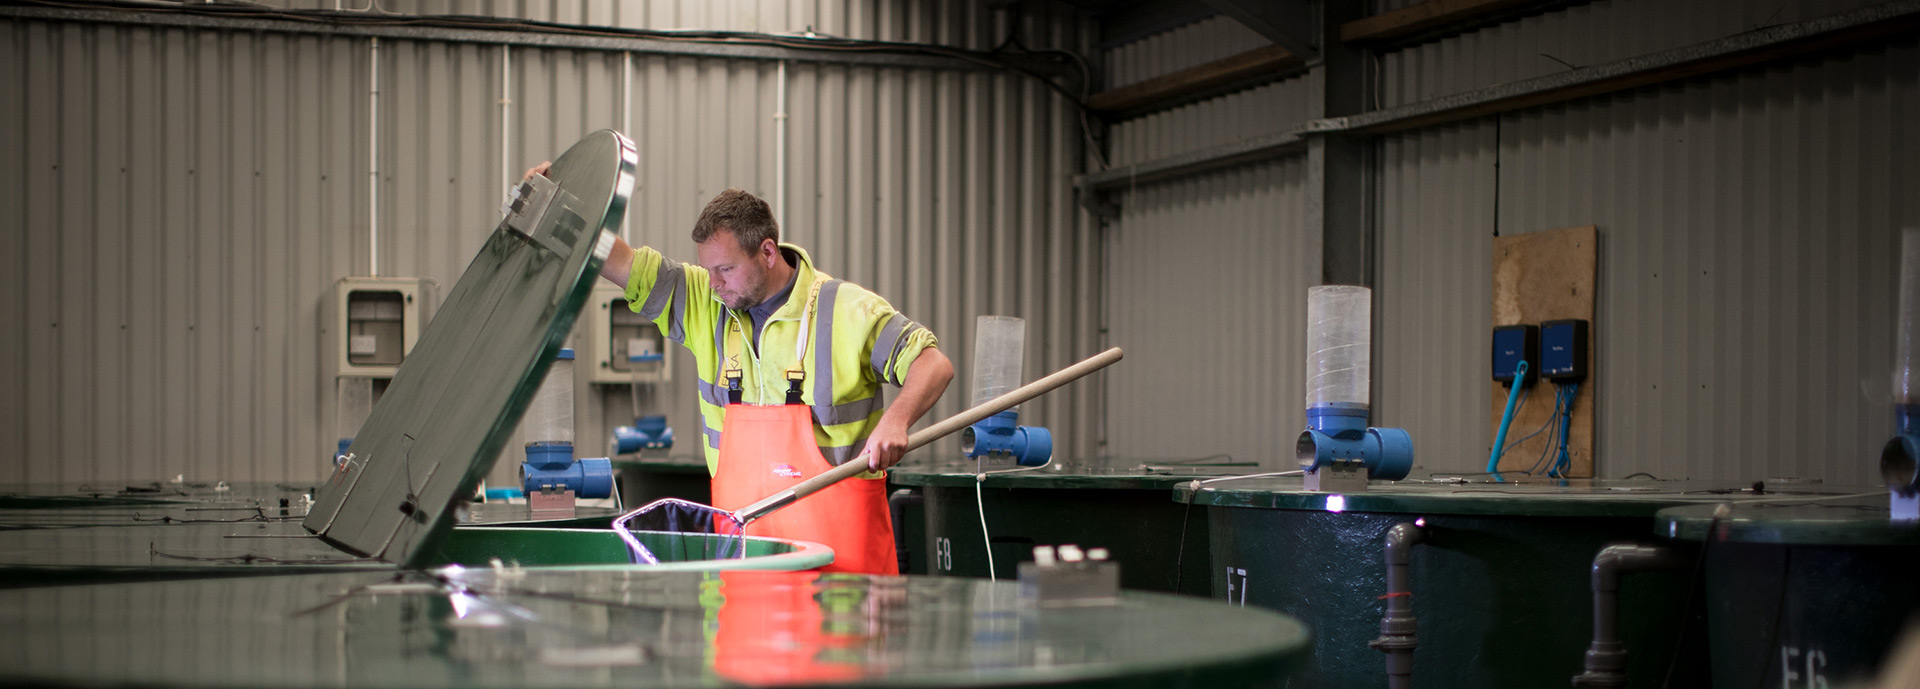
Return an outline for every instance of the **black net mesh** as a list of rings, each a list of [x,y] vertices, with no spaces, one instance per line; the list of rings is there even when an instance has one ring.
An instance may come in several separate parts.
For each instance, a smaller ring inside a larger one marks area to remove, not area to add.
[[[656,564],[662,561],[680,561],[745,558],[746,546],[742,525],[731,512],[684,500],[669,498],[656,501],[623,515],[615,521],[614,527],[627,543],[634,563]],[[671,539],[648,538],[647,534],[634,532],[660,532],[680,535]],[[655,543],[650,547],[644,542],[649,540]]]

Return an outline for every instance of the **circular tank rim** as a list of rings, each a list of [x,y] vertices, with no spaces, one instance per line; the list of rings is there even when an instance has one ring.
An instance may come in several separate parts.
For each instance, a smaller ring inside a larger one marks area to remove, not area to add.
[[[657,460],[613,459],[612,464],[616,472],[625,470],[638,471],[651,471],[659,473],[689,474],[694,473],[708,473],[708,469],[703,459],[697,463],[676,461]]]
[[[241,563],[209,562],[204,564],[132,565],[82,565],[59,563],[0,563],[0,587],[10,586],[85,583],[110,583],[127,581],[208,578],[239,576],[276,576],[340,572],[344,573],[400,571],[396,564],[372,560],[347,559],[338,561]],[[802,571],[818,569],[832,563],[835,555],[829,546],[813,542],[748,536],[753,541],[790,543],[795,549],[786,553],[754,556],[742,559],[680,561],[655,564],[586,564],[522,565],[519,569],[531,571],[628,571],[651,572],[708,571]],[[463,526],[456,526],[457,531],[526,531],[539,532],[562,531],[578,534],[581,529],[535,528],[504,526]]]
[[[739,559],[678,561],[652,564],[541,565],[521,566],[528,570],[627,571],[670,572],[681,571],[737,571],[746,570],[801,571],[816,569],[829,565],[834,561],[835,555],[831,547],[815,542],[754,536],[745,536],[750,541],[786,543],[795,546],[793,550],[782,554],[753,556]],[[543,532],[568,531],[577,533],[581,530],[537,527],[491,526],[456,527],[456,530],[469,531]],[[685,535],[677,532],[643,531],[635,530],[634,534],[660,534]],[[738,563],[727,566],[704,566],[710,563]],[[618,538],[609,529],[608,534]]]
[[[1765,497],[1727,493],[1730,485],[1699,482],[1676,482],[1591,480],[1568,486],[1550,486],[1535,484],[1375,482],[1364,492],[1348,493],[1307,491],[1299,477],[1255,479],[1230,485],[1204,486],[1194,495],[1191,479],[1175,485],[1170,499],[1210,507],[1341,512],[1525,516],[1530,517],[1652,517],[1661,510],[1680,506],[1761,500]],[[1822,492],[1851,493],[1851,489],[1822,485]]]
[[[1876,502],[1869,498],[1857,498],[1823,506],[1800,503],[1768,503],[1760,500],[1749,504],[1734,504],[1725,516],[1716,521],[1714,513],[1719,505],[1697,505],[1663,509],[1655,515],[1655,534],[1666,539],[1698,542],[1706,540],[1710,525],[1717,532],[1712,541],[1791,545],[1902,546],[1920,545],[1920,523],[1894,523],[1885,497]]]
[[[1165,490],[1194,479],[1194,475],[1156,474],[1114,474],[1110,475],[1066,473],[1048,474],[1032,471],[997,473],[990,469],[984,482],[985,487],[1002,488],[1072,489],[1110,489]],[[914,487],[971,487],[979,482],[975,473],[900,470],[896,468],[889,473],[890,480],[896,485]]]

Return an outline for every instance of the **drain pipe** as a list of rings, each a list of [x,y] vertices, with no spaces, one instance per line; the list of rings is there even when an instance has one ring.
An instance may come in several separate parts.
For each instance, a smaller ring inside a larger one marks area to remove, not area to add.
[[[1627,649],[1618,636],[1618,596],[1621,574],[1631,571],[1684,568],[1689,564],[1675,548],[1621,544],[1615,544],[1602,549],[1593,561],[1592,575],[1594,633],[1590,647],[1585,656],[1584,672],[1574,677],[1571,683],[1577,687],[1624,687],[1627,683]]]
[[[379,47],[378,38],[373,36],[370,40],[369,144],[369,276],[379,276],[379,243],[378,229],[379,207],[378,191],[379,175],[378,117],[379,111]]]
[[[1412,606],[1409,570],[1412,546],[1426,540],[1423,518],[1414,522],[1397,524],[1389,529],[1385,539],[1384,557],[1387,567],[1387,593],[1382,597],[1387,601],[1381,621],[1381,636],[1369,642],[1368,646],[1387,654],[1386,662],[1389,689],[1412,689],[1411,675],[1414,651],[1417,646],[1417,623]]]
[[[786,161],[788,124],[789,120],[787,86],[787,60],[782,60],[777,63],[775,114],[771,115],[775,125],[775,170],[774,209],[776,222],[784,223],[788,222],[786,201],[787,195],[787,166]]]
[[[512,100],[511,95],[511,45],[502,45],[501,76],[501,96],[498,103],[501,108],[501,167],[503,188],[512,189],[516,179],[513,175],[513,165],[510,150],[510,125]]]
[[[898,572],[903,575],[908,571],[911,555],[906,545],[908,541],[904,533],[906,520],[905,516],[907,508],[924,504],[924,497],[919,491],[911,489],[898,489],[889,496],[889,505],[898,563]]]

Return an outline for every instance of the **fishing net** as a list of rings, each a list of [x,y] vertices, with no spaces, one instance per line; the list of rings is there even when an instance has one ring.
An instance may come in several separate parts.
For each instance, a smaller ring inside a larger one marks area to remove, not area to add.
[[[743,526],[733,512],[676,498],[664,498],[623,514],[614,521],[613,528],[627,545],[633,563],[659,564],[663,555],[669,561],[682,561],[745,558],[746,548]],[[663,549],[673,549],[669,552],[654,552]]]

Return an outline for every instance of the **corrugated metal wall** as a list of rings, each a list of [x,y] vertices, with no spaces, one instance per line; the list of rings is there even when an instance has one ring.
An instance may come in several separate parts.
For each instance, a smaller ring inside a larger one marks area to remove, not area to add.
[[[1888,380],[1899,227],[1920,227],[1920,202],[1913,194],[1920,143],[1907,126],[1920,103],[1920,44],[1910,40],[1516,113],[1494,120],[1391,136],[1381,142],[1383,161],[1378,378],[1397,422],[1414,431],[1428,469],[1470,471],[1483,466],[1488,444],[1484,344],[1489,326],[1489,259],[1493,229],[1511,234],[1593,223],[1601,232],[1597,333],[1599,473],[1745,480],[1795,475],[1856,484],[1874,481],[1879,447],[1891,433]]]
[[[1293,436],[1303,422],[1306,290],[1319,280],[1321,252],[1320,235],[1308,228],[1305,157],[1294,157],[1128,190],[1122,217],[1106,229],[1111,307],[1109,328],[1113,342],[1128,348],[1127,364],[1111,373],[1107,403],[1110,462],[1117,466],[1227,455],[1239,462],[1290,463]]]
[[[1391,107],[1485,87],[1533,78],[1723,38],[1779,24],[1799,22],[1878,3],[1884,0],[1792,0],[1769,2],[1742,0],[1604,0],[1579,4],[1384,53],[1377,60],[1380,107]]]
[[[1484,468],[1489,424],[1486,400],[1489,382],[1487,345],[1491,323],[1491,284],[1495,165],[1494,128],[1491,122],[1426,129],[1389,138],[1379,144],[1382,173],[1375,298],[1374,377],[1376,424],[1407,429],[1416,441],[1416,470],[1469,471]]]
[[[1118,190],[1122,216],[1109,223],[1104,238],[1109,267],[1108,328],[1113,343],[1128,348],[1128,362],[1113,372],[1106,402],[1109,462],[1119,465],[1230,455],[1233,461],[1290,462],[1292,435],[1299,425],[1304,391],[1304,333],[1306,288],[1318,282],[1321,256],[1320,234],[1307,223],[1306,167],[1303,155],[1270,162]],[[1143,162],[1287,130],[1312,117],[1311,80],[1295,77],[1114,123],[1109,132],[1111,166]],[[1106,59],[1114,86],[1150,78],[1269,44],[1226,16],[1216,16],[1114,48]]]
[[[1226,15],[1217,15],[1115,47],[1107,52],[1103,61],[1106,71],[1104,88],[1117,88],[1270,45],[1270,41]]]
[[[1490,321],[1490,254],[1493,235],[1589,224],[1600,227],[1598,472],[1614,478],[1645,470],[1659,476],[1743,480],[1796,476],[1855,484],[1874,481],[1873,462],[1892,425],[1886,405],[1897,229],[1920,226],[1920,198],[1912,194],[1920,145],[1906,124],[1920,107],[1920,53],[1912,38],[1490,118],[1393,134],[1377,140],[1375,422],[1411,430],[1426,471],[1472,471],[1483,467],[1488,444],[1486,344]],[[1296,157],[1119,191],[1123,216],[1109,229],[1110,327],[1135,362],[1152,356],[1158,364],[1116,374],[1109,402],[1110,453],[1121,456],[1284,455],[1297,416],[1303,294],[1318,273],[1318,237],[1214,236],[1217,226],[1254,224],[1246,210],[1271,195],[1275,204],[1305,204],[1298,184],[1247,182],[1305,164]],[[1813,18],[1872,3],[1621,2],[1589,2],[1385,53],[1380,59],[1378,104],[1394,105],[1565,70],[1541,52],[1584,66],[1697,43],[1764,26]],[[1309,79],[1295,79],[1116,124],[1112,132],[1115,164],[1152,159],[1281,129],[1303,119]],[[1274,342],[1220,345],[1217,322],[1266,323]],[[1188,285],[1190,263],[1232,241],[1242,243]],[[1274,375],[1239,375],[1244,355],[1278,358]],[[1131,285],[1125,275],[1156,268],[1176,276],[1166,284]],[[1214,309],[1193,310],[1211,285],[1214,294],[1241,294]],[[1135,64],[1172,64],[1182,56],[1126,53]],[[1244,411],[1241,400],[1258,398],[1260,412]]]
[[[237,481],[310,480],[321,475],[335,414],[325,331],[334,280],[369,272],[369,45],[364,39],[21,21],[0,25],[0,185],[20,196],[6,208],[8,253],[0,348],[0,428],[40,461],[0,465],[0,482],[94,482],[172,477]],[[939,334],[963,373],[933,415],[955,414],[964,402],[973,315],[1022,315],[1035,323],[1027,370],[1050,371],[1098,349],[1096,246],[1069,187],[1082,140],[1067,106],[1047,88],[1010,74],[796,64],[789,67],[788,237],[810,249],[822,269],[873,288]],[[644,162],[630,213],[633,238],[691,260],[687,228],[708,197],[730,185],[773,198],[776,63],[635,54],[625,103],[620,52],[512,48],[508,150],[501,151],[502,47],[424,41],[380,41],[379,274],[433,278],[444,296],[493,226],[505,176],[556,154],[588,131],[621,125],[626,108]],[[1008,30],[999,15],[973,3],[795,3],[790,14],[754,17],[756,5],[660,4],[618,23],[782,31],[809,26],[841,35],[992,47]],[[1033,422],[1053,424],[1065,453],[1094,446],[1096,386],[1084,385],[1025,406]],[[609,388],[579,412],[578,435],[587,453],[631,413],[626,390]],[[1023,39],[1029,47],[1080,46],[1083,30],[1065,11],[1022,18]],[[661,391],[683,436],[696,431],[691,368],[682,357],[676,383]],[[569,22],[596,5],[560,3],[550,19]]]
[[[1313,79],[1295,77],[1115,123],[1110,130],[1111,165],[1118,166],[1148,161],[1290,130],[1311,117]]]

